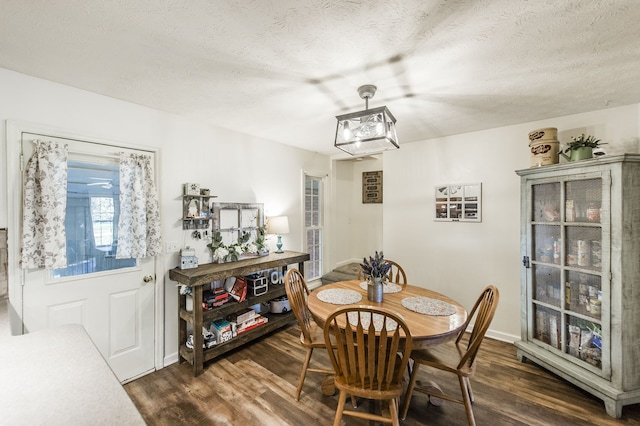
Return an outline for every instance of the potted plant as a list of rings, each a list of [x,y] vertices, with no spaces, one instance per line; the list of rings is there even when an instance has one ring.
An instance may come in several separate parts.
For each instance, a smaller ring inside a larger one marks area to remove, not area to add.
[[[564,150],[559,153],[568,161],[577,161],[592,158],[593,156],[593,149],[601,146],[599,145],[604,145],[600,140],[591,135],[585,135],[584,133],[578,136],[573,136],[571,142],[569,142]],[[569,157],[565,153],[570,153]]]
[[[391,267],[391,265],[384,260],[383,252],[376,252],[374,257],[369,256],[369,260],[365,257],[360,265],[362,268],[363,274],[367,277],[368,283],[368,291],[367,295],[369,300],[375,302],[382,302],[383,296],[383,282]]]

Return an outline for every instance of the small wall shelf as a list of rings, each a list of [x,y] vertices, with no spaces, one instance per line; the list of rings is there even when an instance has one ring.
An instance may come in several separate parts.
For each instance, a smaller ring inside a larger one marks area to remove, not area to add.
[[[215,198],[217,196],[207,195],[182,195],[183,207],[183,218],[182,216],[183,229],[187,230],[204,229],[208,229],[212,218],[212,208],[210,205],[210,199]]]

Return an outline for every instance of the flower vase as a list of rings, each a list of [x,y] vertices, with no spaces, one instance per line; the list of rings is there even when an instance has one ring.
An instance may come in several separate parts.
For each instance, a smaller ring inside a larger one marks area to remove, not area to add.
[[[383,300],[383,277],[369,277],[367,289],[367,296],[368,300],[377,303],[381,303]]]
[[[580,147],[576,149],[571,151],[570,160],[571,161],[580,161],[585,159],[589,159],[593,157],[592,148],[593,147]]]

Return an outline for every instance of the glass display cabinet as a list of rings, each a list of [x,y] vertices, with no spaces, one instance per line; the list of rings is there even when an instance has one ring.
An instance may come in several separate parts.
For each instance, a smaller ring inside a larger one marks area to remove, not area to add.
[[[629,154],[516,171],[521,177],[521,248],[523,265],[521,285],[522,307],[521,341],[516,343],[519,360],[527,359],[548,369],[603,400],[608,414],[614,417],[621,417],[622,406],[640,402],[640,354],[637,344],[640,334],[640,266],[638,260],[640,252],[640,156]]]

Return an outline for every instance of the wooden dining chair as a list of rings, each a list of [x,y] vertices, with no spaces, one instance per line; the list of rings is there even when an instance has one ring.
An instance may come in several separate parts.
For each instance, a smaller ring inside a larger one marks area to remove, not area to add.
[[[326,348],[322,327],[318,326],[313,320],[307,304],[307,298],[309,294],[309,290],[302,274],[296,268],[289,269],[285,277],[285,287],[290,306],[295,315],[301,330],[300,341],[301,345],[306,348],[306,353],[299,379],[295,395],[296,402],[298,402],[307,372],[315,372],[333,375],[334,371],[330,369],[314,368],[309,368],[312,355],[314,349],[318,348],[322,349]]]
[[[338,426],[343,415],[347,415],[370,420],[376,420],[399,425],[398,412],[398,401],[403,390],[402,377],[410,357],[412,346],[412,338],[407,325],[401,317],[389,310],[367,306],[352,306],[339,309],[330,314],[324,326],[324,338],[335,373],[335,384],[339,391],[339,399],[333,425]],[[390,418],[371,412],[363,412],[345,409],[346,396],[349,395],[379,401],[388,401]]]
[[[392,265],[387,276],[388,276],[388,281],[402,286],[406,286],[407,282],[406,275],[402,267],[396,262],[391,260],[385,259],[386,262]],[[367,278],[363,273],[361,269],[358,272],[357,280],[362,280]]]
[[[492,320],[499,301],[499,290],[493,286],[488,286],[482,292],[469,314],[464,326],[454,342],[444,343],[429,349],[413,351],[411,357],[414,363],[402,411],[402,419],[405,419],[414,390],[442,399],[462,404],[464,405],[469,425],[476,425],[472,407],[474,399],[470,381],[475,371],[476,361],[478,351]],[[462,398],[445,395],[439,392],[433,392],[434,388],[427,388],[416,386],[416,379],[421,365],[431,367],[457,376],[460,387]],[[467,326],[474,317],[475,321],[471,332],[463,340]]]

